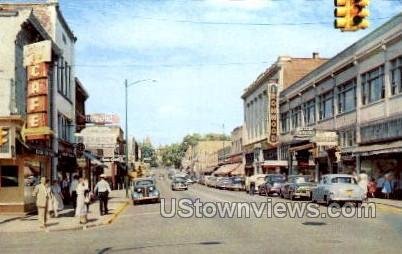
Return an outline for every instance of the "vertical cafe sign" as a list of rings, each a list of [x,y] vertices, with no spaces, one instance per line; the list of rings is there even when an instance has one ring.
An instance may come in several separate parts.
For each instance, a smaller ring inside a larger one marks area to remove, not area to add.
[[[24,65],[27,69],[27,114],[26,129],[24,132],[25,139],[30,140],[40,140],[46,139],[53,133],[49,127],[49,122],[48,117],[49,111],[49,64],[51,61],[51,41],[47,40],[24,46]]]
[[[270,100],[269,107],[269,130],[270,130],[269,134],[268,141],[270,144],[274,144],[278,142],[278,104],[277,97],[278,89],[276,84],[270,84],[269,87],[269,96]]]

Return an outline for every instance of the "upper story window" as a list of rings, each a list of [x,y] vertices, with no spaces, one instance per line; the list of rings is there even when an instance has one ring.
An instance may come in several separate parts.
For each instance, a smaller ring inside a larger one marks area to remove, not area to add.
[[[330,91],[320,96],[319,113],[319,119],[321,120],[329,118],[333,116],[334,108],[334,96],[333,91]]]
[[[64,61],[64,59],[60,58],[58,62],[57,69],[57,84],[58,92],[68,99],[72,101],[72,83],[73,83],[71,79],[71,66],[68,65],[68,62]]]
[[[338,132],[339,144],[340,147],[348,147],[355,146],[356,144],[356,131],[353,127],[353,129],[351,129],[340,131]]]
[[[362,104],[365,105],[379,100],[384,98],[385,96],[384,73],[384,65],[383,65],[361,75],[362,81]]]
[[[312,99],[304,104],[304,121],[306,125],[310,124],[315,123],[316,120],[315,99]]]
[[[58,114],[58,135],[59,139],[66,140],[64,141],[72,142],[73,135],[72,134],[72,130],[73,124],[72,126],[72,121],[61,114]]]
[[[342,113],[349,112],[355,110],[356,106],[356,79],[352,79],[352,80],[346,82],[338,87],[338,113]]]
[[[291,121],[292,119],[292,129],[294,129],[300,126],[301,126],[301,106],[299,106],[292,109]]]
[[[402,56],[398,57],[398,58],[391,60],[390,78],[391,88],[391,94],[393,95],[397,94],[402,93]]]
[[[289,112],[286,112],[281,114],[281,127],[282,133],[286,133],[286,132],[290,131],[290,116]]]

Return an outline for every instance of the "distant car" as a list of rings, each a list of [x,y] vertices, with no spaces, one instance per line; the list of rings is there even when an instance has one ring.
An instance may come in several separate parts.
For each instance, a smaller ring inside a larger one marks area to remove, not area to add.
[[[179,177],[174,177],[171,184],[171,189],[172,191],[181,190],[188,190],[188,189],[187,179],[184,177],[177,176]]]
[[[247,177],[246,176],[245,185],[245,191],[251,194],[253,194],[258,191],[258,187],[265,182],[265,178],[267,174],[257,174]]]
[[[233,176],[229,178],[230,182],[230,185],[228,186],[227,187],[228,190],[234,190],[239,191],[244,190],[244,183],[245,179],[242,177],[237,176]]]
[[[193,184],[196,182],[190,178],[186,178],[186,183],[189,185]]]
[[[229,177],[222,177],[218,179],[216,183],[216,188],[221,189],[228,189],[229,187],[232,183]]]
[[[151,178],[140,178],[132,181],[132,197],[133,205],[136,205],[135,204],[143,201],[147,201],[160,202],[160,191],[156,188],[155,181],[155,180]]]
[[[209,187],[214,187],[216,186],[217,178],[218,177],[212,176],[205,176],[205,185]]]
[[[316,184],[310,181],[310,176],[304,175],[289,175],[287,181],[284,185],[282,185],[280,193],[281,197],[290,199],[292,200],[296,198],[305,198],[310,199],[312,194],[312,190],[316,187]]]
[[[356,180],[352,175],[344,174],[330,174],[326,175],[323,175],[317,187],[313,190],[312,195],[312,202],[323,202],[328,205],[334,202],[342,203],[345,202],[352,202],[357,205],[361,204],[366,197],[365,193],[361,187],[357,184]]]
[[[286,176],[285,176],[281,174],[267,174],[265,178],[265,182],[258,187],[258,192],[260,195],[264,195],[269,196],[274,194],[279,195],[281,190],[282,185],[284,184],[286,180]]]

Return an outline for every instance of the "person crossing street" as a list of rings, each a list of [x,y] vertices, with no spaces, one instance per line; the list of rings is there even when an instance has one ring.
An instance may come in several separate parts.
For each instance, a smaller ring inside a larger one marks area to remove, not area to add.
[[[98,195],[100,203],[100,214],[103,215],[107,214],[108,212],[108,196],[111,191],[110,185],[109,184],[105,179],[106,175],[102,174],[100,176],[101,179],[100,180],[96,185],[94,190]]]

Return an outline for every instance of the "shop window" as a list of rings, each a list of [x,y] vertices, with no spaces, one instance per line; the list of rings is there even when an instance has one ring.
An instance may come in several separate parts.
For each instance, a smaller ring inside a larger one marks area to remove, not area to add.
[[[381,66],[376,68],[372,70],[361,75],[362,81],[362,104],[365,105],[379,100],[385,98],[385,94],[384,73],[384,67],[383,65]]]
[[[0,166],[0,187],[18,187],[18,166]]]

